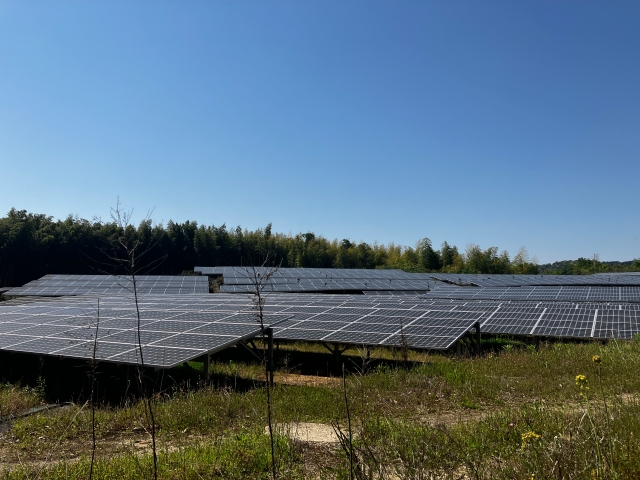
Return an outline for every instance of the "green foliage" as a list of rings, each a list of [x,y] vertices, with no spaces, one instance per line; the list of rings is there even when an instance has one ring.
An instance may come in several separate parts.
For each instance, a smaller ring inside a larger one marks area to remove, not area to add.
[[[479,273],[488,274],[584,274],[629,271],[640,271],[640,259],[627,262],[602,262],[584,258],[539,266],[535,257],[531,258],[523,246],[511,260],[508,253],[493,246],[485,249],[470,243],[463,253],[445,241],[439,250],[435,250],[430,239],[426,237],[418,241],[414,248],[392,244],[384,245],[352,242],[348,239],[331,241],[311,232],[289,235],[273,232],[271,223],[262,229],[251,231],[238,227],[229,230],[226,225],[201,225],[193,221],[181,223],[170,221],[165,225],[146,221],[121,233],[115,224],[95,218],[91,221],[72,216],[60,221],[42,214],[33,214],[23,210],[10,209],[6,217],[0,219],[0,286],[18,286],[49,273],[94,274],[113,264],[108,258],[117,256],[116,238],[124,233],[126,237],[139,239],[149,252],[144,256],[149,259],[165,259],[153,270],[154,274],[176,275],[190,271],[197,265],[242,265],[261,264],[269,252],[282,267],[325,268],[397,268],[410,272]],[[108,273],[123,273],[110,266]]]
[[[602,262],[597,260],[581,257],[576,260],[566,260],[540,266],[540,273],[547,275],[583,275],[596,273],[619,272],[636,272],[640,271],[640,259],[636,259],[632,261],[620,262],[616,261]]]
[[[164,479],[249,479],[270,479],[270,447],[268,437],[261,432],[236,434],[225,438],[209,439],[174,450],[159,450],[159,478]],[[150,455],[139,456],[130,453],[97,460],[94,469],[94,479],[118,479],[141,480],[153,478],[153,463]],[[76,462],[61,462],[42,467],[22,466],[11,471],[5,471],[4,478],[15,480],[39,478],[44,479],[87,479],[90,463],[88,457]],[[275,448],[280,460],[279,470],[283,478],[301,478],[302,464],[299,460],[300,453],[290,439],[277,436]]]
[[[373,473],[367,478],[493,478],[497,479],[570,478],[590,479],[599,478],[636,478],[640,469],[639,461],[640,445],[636,439],[640,432],[640,410],[637,403],[618,403],[609,406],[613,419],[607,427],[606,413],[601,405],[592,409],[591,422],[585,421],[585,408],[565,409],[550,409],[539,403],[504,410],[477,422],[461,423],[454,425],[425,425],[417,422],[377,417],[364,422],[356,446],[362,469]],[[600,434],[610,439],[612,447],[603,456],[594,455],[603,440]]]
[[[478,245],[471,244],[466,248],[465,257],[464,273],[479,273],[498,274],[511,273],[511,265],[508,253],[504,251],[500,254],[497,247],[490,247],[483,251]]]
[[[18,414],[30,408],[40,405],[43,400],[42,389],[38,388],[23,387],[7,383],[5,384],[0,384],[0,418],[3,419],[8,416]]]
[[[155,274],[175,275],[192,270],[195,265],[242,265],[261,264],[269,253],[282,267],[353,268],[398,268],[410,272],[478,273],[491,274],[536,274],[538,270],[536,259],[530,259],[524,246],[512,260],[508,253],[493,246],[485,249],[471,243],[462,254],[457,247],[444,242],[437,251],[429,238],[425,237],[417,242],[414,248],[391,243],[387,245],[356,243],[348,239],[329,240],[312,232],[290,235],[274,232],[271,225],[251,231],[237,227],[201,225],[194,221],[176,222],[170,221],[165,225],[146,220],[122,233],[116,224],[95,218],[91,221],[72,216],[60,221],[43,214],[33,214],[23,210],[10,209],[6,217],[0,219],[0,286],[18,286],[49,273],[86,274],[104,273],[104,265],[113,265],[108,259],[117,256],[116,238],[123,236],[141,241],[147,259],[165,259],[151,272]],[[593,273],[594,261],[583,258],[555,266],[544,273]],[[640,260],[619,266],[596,261],[595,271],[604,271],[640,269]],[[107,273],[123,273],[110,266]]]
[[[355,433],[355,446],[360,478],[527,478],[587,479],[600,478],[637,478],[640,471],[640,407],[639,398],[640,339],[619,342],[542,344],[538,350],[518,344],[473,359],[414,352],[414,363],[381,362],[366,373],[347,376],[347,390]],[[211,366],[221,385],[176,390],[153,397],[159,428],[159,478],[269,478],[269,444],[265,429],[265,391],[256,383],[248,390],[231,388],[236,376],[252,382],[263,374],[257,364],[224,361]],[[88,458],[86,444],[91,434],[90,413],[79,404],[67,408],[50,410],[16,420],[4,447],[5,458],[21,458],[6,465],[5,478],[87,478]],[[150,478],[152,462],[147,450],[132,446],[135,439],[145,439],[144,404],[133,401],[118,407],[101,406],[97,408],[98,456],[94,478]],[[279,425],[301,422],[346,423],[341,383],[337,381],[324,386],[278,385],[273,391],[275,423]],[[276,450],[279,478],[348,478],[348,459],[335,453],[337,446],[302,445],[277,436]],[[575,384],[577,375],[584,375],[591,389],[582,397]],[[25,390],[5,384],[0,393],[24,397]],[[320,352],[319,345],[298,343],[287,348]],[[373,359],[389,358],[392,352],[382,348],[371,351]],[[347,366],[359,358],[358,352],[345,352]],[[119,445],[118,450],[110,451],[108,445]],[[68,457],[69,448],[79,455]],[[26,399],[36,398],[28,390]]]
[[[440,254],[433,249],[431,240],[425,237],[418,242],[416,248],[419,258],[419,262],[423,269],[427,271],[438,271],[441,267],[441,261]]]

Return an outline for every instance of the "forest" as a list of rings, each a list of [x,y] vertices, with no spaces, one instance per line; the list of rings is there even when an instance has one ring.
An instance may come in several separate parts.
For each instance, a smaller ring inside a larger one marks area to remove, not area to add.
[[[535,258],[531,260],[524,246],[512,257],[505,251],[493,246],[483,249],[475,244],[468,244],[463,251],[445,241],[438,248],[426,237],[418,240],[414,246],[386,245],[354,242],[348,239],[331,240],[311,232],[288,235],[272,231],[272,225],[250,231],[241,227],[229,228],[225,225],[203,225],[191,220],[180,223],[170,221],[165,226],[147,219],[134,226],[129,226],[130,233],[136,236],[144,247],[147,259],[160,259],[147,274],[177,275],[191,272],[196,265],[211,266],[262,264],[269,255],[269,261],[284,267],[366,268],[396,268],[411,272],[492,273],[534,274],[540,271]],[[114,221],[88,220],[72,216],[60,221],[44,214],[34,214],[23,210],[11,209],[0,221],[0,286],[18,286],[49,273],[76,274],[120,273],[112,260],[117,254],[117,240],[120,228]],[[591,273],[615,267],[591,260],[580,259],[572,263],[563,264],[562,269],[552,272],[550,267],[546,273]],[[614,268],[619,270],[640,269],[640,262],[634,261]]]
[[[581,257],[576,260],[565,260],[543,265],[539,265],[539,274],[552,275],[580,275],[597,273],[618,272],[635,272],[640,271],[640,259],[636,259],[632,261],[602,261]]]

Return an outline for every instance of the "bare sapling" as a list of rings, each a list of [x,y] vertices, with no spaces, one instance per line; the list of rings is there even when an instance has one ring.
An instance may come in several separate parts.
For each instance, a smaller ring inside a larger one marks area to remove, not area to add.
[[[98,337],[99,333],[100,309],[99,297],[97,300],[97,316],[94,337],[93,347],[91,361],[91,389],[90,393],[91,415],[92,447],[92,449],[89,476],[89,480],[93,480],[93,474],[95,461],[95,457],[97,445],[96,432],[96,420],[95,415],[96,411],[95,406],[95,389],[96,385],[97,363]]]
[[[356,474],[354,456],[353,434],[352,431],[351,414],[349,404],[346,379],[346,372],[344,362],[342,365],[342,375],[343,397],[347,422],[347,431],[344,432],[338,421],[333,422],[332,426],[343,451],[347,457],[349,464],[349,479],[353,480]]]
[[[252,285],[252,300],[253,306],[257,320],[260,326],[262,339],[262,358],[265,375],[266,392],[267,400],[267,421],[270,438],[271,458],[271,473],[274,480],[277,476],[277,471],[275,457],[275,447],[273,426],[272,419],[272,411],[271,390],[273,382],[273,360],[268,357],[268,334],[264,319],[264,309],[266,302],[266,296],[263,290],[270,282],[272,277],[278,270],[280,266],[269,266],[271,255],[267,254],[265,259],[260,268],[254,266],[245,268]]]
[[[153,466],[153,478],[157,480],[158,472],[156,433],[156,424],[152,398],[148,391],[146,383],[144,355],[141,334],[141,323],[140,302],[138,286],[138,275],[147,273],[158,266],[166,257],[155,258],[149,261],[148,257],[156,242],[145,243],[138,231],[133,227],[132,220],[133,210],[123,211],[118,199],[116,207],[111,209],[111,219],[117,230],[117,234],[114,243],[116,253],[107,256],[113,266],[124,272],[124,275],[116,275],[123,283],[123,287],[130,291],[133,297],[135,309],[137,349],[139,356],[139,361],[137,365],[137,382],[143,398],[147,423],[152,442]],[[140,224],[149,224],[152,211],[149,211]]]

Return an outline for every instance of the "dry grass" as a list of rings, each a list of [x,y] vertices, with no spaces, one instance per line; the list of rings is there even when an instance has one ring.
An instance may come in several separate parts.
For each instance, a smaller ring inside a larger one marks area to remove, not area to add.
[[[528,348],[506,348],[476,359],[412,353],[409,362],[394,361],[391,351],[373,350],[371,364],[362,368],[357,350],[343,359],[356,372],[347,378],[347,390],[356,430],[360,477],[374,478],[531,478],[623,478],[640,477],[640,408],[637,401],[640,390],[640,342],[631,341],[604,345],[594,343],[548,344],[538,351]],[[215,386],[176,390],[154,399],[161,454],[161,478],[268,478],[268,463],[264,432],[266,412],[261,366],[244,362],[223,361],[214,365]],[[90,435],[89,413],[79,405],[67,409],[45,412],[16,421],[0,450],[0,464],[10,468],[9,478],[26,478],[54,451],[65,466],[55,463],[42,478],[83,478]],[[344,423],[345,419],[340,381],[331,377],[300,375],[289,365],[277,372],[273,398],[274,417],[277,424]],[[97,478],[116,478],[128,468],[133,470],[121,478],[144,478],[146,457],[143,404],[134,402],[121,408],[103,407],[97,413],[100,464]],[[290,439],[281,431],[278,454],[282,478],[348,478],[348,463],[337,447]],[[5,386],[5,390],[15,411],[39,399],[31,390]],[[279,357],[298,352],[326,355],[318,345],[280,345]],[[575,386],[575,376],[585,374],[591,388],[586,399]],[[522,448],[522,435],[531,431],[541,436]],[[596,366],[590,358],[599,354],[604,362]]]
[[[42,389],[37,387],[33,388],[27,387],[23,387],[19,385],[5,384],[0,385],[0,418],[4,420],[25,411],[30,408],[43,404]]]

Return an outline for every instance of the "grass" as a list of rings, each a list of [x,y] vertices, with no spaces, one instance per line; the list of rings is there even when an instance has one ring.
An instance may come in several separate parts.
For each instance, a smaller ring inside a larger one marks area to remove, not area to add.
[[[594,420],[595,427],[585,418],[586,408],[551,409],[537,403],[515,409],[505,409],[476,422],[463,423],[451,426],[432,426],[378,417],[363,424],[357,446],[362,470],[382,476],[394,475],[398,478],[454,478],[462,471],[472,478],[494,478],[499,479],[530,478],[532,474],[537,478],[633,478],[638,476],[640,444],[637,440],[640,430],[640,407],[636,402],[614,405],[611,425],[606,429],[603,411],[592,412],[590,418]],[[599,459],[596,453],[605,443],[613,447]]]
[[[354,350],[342,358],[353,373],[346,379],[352,419],[358,433],[356,444],[358,467],[366,478],[546,478],[640,478],[640,396],[640,341],[597,343],[544,343],[539,350],[508,339],[494,340],[495,349],[476,359],[411,352],[408,363],[397,359],[391,350],[374,349],[370,361]],[[191,387],[186,384],[154,397],[161,453],[161,478],[267,478],[269,460],[265,434],[266,402],[260,365],[235,358],[219,358],[212,366],[212,385]],[[48,464],[40,478],[86,478],[90,417],[87,408],[80,404],[64,409],[47,411],[15,421],[0,454],[14,459],[6,478],[33,478],[35,463],[20,466],[16,455],[41,462],[55,452],[57,458],[75,459]],[[98,444],[105,445],[94,478],[145,478],[150,460],[144,451],[133,450],[125,445],[146,439],[143,405],[135,400],[119,406],[102,406],[97,411]],[[346,421],[341,385],[328,386],[277,385],[273,391],[273,412],[277,423],[299,422],[342,423]],[[282,437],[277,441],[281,478],[349,478],[347,457],[335,446],[325,446],[322,454],[310,457],[304,447]],[[281,345],[277,356],[281,370],[289,373],[323,366],[335,359],[316,344]],[[33,389],[7,385],[0,388],[2,408],[16,412],[43,400]],[[581,391],[576,385],[576,375],[585,375],[590,389]],[[602,357],[602,365],[591,362],[594,355]],[[317,459],[331,459],[330,466]]]
[[[159,478],[210,479],[270,478],[270,450],[268,437],[256,432],[239,434],[229,438],[225,438],[182,447],[174,451],[164,450],[159,451]],[[132,480],[153,478],[153,463],[150,455],[119,454],[110,458],[102,458],[97,461],[94,471],[94,478],[105,479],[128,479]],[[39,466],[21,466],[12,470],[5,470],[3,478],[19,480],[30,480],[36,477],[42,479],[88,479],[89,461],[86,457],[76,461],[64,461],[49,465]],[[280,472],[287,478],[301,478],[300,464],[296,461],[298,454],[294,445],[289,439],[279,437],[276,443],[279,458],[290,460],[279,465]]]
[[[43,404],[43,397],[42,384],[33,387],[24,387],[17,384],[4,383],[6,384],[0,384],[0,419],[16,415],[33,407]]]

